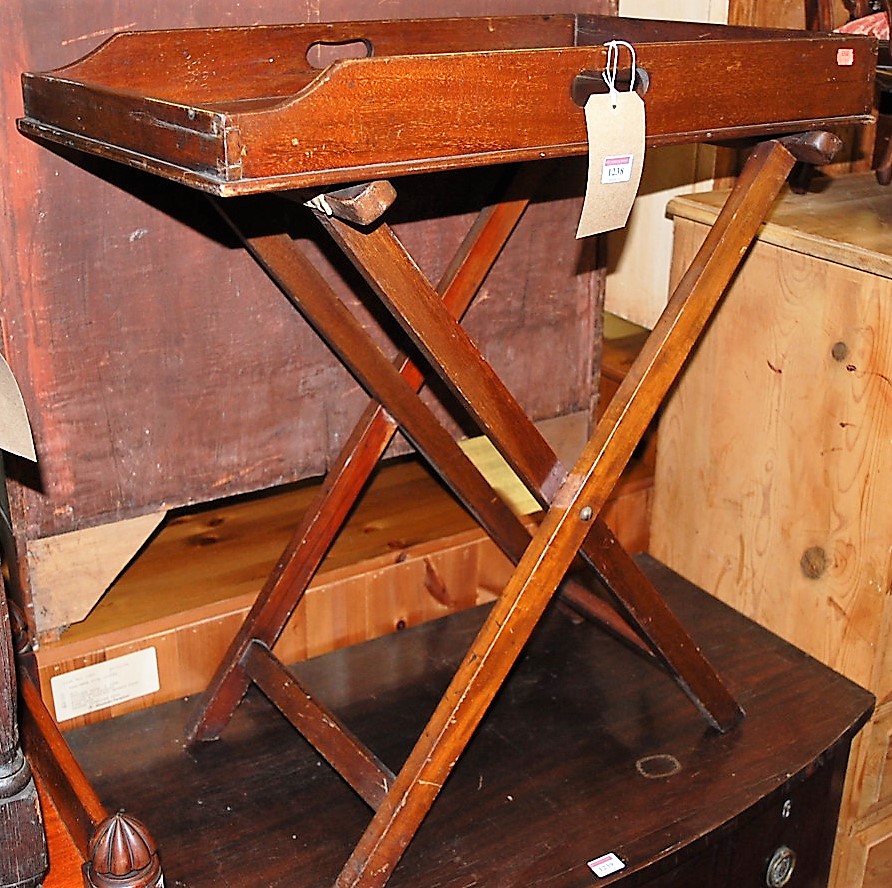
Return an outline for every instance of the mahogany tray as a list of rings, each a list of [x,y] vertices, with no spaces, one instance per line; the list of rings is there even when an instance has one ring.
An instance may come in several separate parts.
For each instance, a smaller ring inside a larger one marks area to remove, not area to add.
[[[877,45],[874,38],[567,14],[561,15],[378,21],[130,32],[118,34],[79,61],[53,72],[23,74],[25,117],[18,123],[23,132],[120,161],[222,196],[386,177],[414,172],[579,154],[588,150],[582,106],[587,94],[602,83],[607,41],[617,39],[634,44],[646,94],[648,145],[734,139],[871,121]]]

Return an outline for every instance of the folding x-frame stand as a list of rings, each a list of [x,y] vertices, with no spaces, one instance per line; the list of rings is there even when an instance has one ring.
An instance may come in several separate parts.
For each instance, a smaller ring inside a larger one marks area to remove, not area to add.
[[[763,142],[755,147],[719,217],[575,465],[565,469],[458,323],[525,208],[536,166],[522,168],[502,200],[483,211],[436,290],[425,278],[380,216],[394,197],[389,184],[380,182],[332,193],[311,203],[316,216],[434,370],[450,388],[546,510],[533,535],[496,494],[417,394],[424,380],[412,362],[388,360],[287,235],[249,236],[226,201],[215,204],[254,257],[375,399],[366,410],[265,585],[212,682],[189,737],[193,742],[215,738],[225,727],[250,684],[255,683],[376,812],[338,878],[337,887],[383,887],[421,823],[558,587],[572,606],[602,620],[653,655],[670,672],[716,730],[730,730],[743,715],[737,703],[677,619],[598,517],[614,485],[708,320],[796,160],[826,164],[838,147],[838,140],[825,132]],[[313,699],[270,652],[369,476],[399,427],[517,566],[403,767],[393,774],[322,703]],[[580,564],[600,577],[611,593],[616,610],[567,576]]]

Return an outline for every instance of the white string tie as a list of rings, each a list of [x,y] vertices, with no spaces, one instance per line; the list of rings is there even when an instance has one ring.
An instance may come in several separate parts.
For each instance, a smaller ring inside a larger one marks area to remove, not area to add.
[[[608,87],[612,105],[616,107],[618,101],[616,83],[620,51],[620,47],[624,47],[629,50],[631,57],[630,91],[634,91],[635,86],[637,58],[635,49],[629,42],[622,40],[611,40],[605,44],[608,51],[605,69],[601,74]]]

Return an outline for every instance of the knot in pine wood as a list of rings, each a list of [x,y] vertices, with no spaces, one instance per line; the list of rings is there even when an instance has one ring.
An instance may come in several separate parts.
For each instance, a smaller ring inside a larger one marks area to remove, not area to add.
[[[828,566],[828,559],[826,551],[821,546],[812,546],[805,550],[800,560],[800,566],[803,573],[808,579],[818,579],[824,574]]]

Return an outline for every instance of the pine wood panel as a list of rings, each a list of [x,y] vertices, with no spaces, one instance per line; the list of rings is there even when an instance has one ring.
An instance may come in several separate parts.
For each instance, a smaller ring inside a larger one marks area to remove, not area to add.
[[[854,886],[861,888],[885,888],[892,877],[892,835],[889,834],[888,825],[880,823],[868,828],[856,835],[852,843],[837,851],[831,879],[831,885],[847,888]]]
[[[869,848],[863,888],[884,888],[892,879],[892,837],[887,837]]]
[[[873,814],[886,808],[892,808],[892,706],[886,705],[877,712],[869,731],[865,733],[861,740],[864,747],[865,762],[863,769],[864,775],[861,785],[856,813],[862,818],[869,817]]]
[[[892,688],[889,647],[892,516],[888,507],[887,484],[892,475],[892,406],[889,357],[892,352],[892,270],[886,220],[892,219],[892,195],[867,175],[833,180],[821,195],[786,196],[775,209],[661,418],[650,550],[698,584],[818,658],[876,692],[879,702],[876,720],[855,744],[846,791],[832,883],[840,888],[881,884],[892,823],[886,768]],[[682,267],[701,240],[720,197],[694,196],[674,203],[677,267]]]
[[[890,287],[886,279],[763,243],[758,243],[673,399],[666,407],[660,429],[659,476],[652,531],[654,551],[694,580],[854,679],[875,687],[882,701],[892,690],[889,677],[876,676],[876,619],[884,619],[889,566],[885,544],[892,535],[892,517],[876,483],[892,471],[892,453],[885,444],[892,434],[892,403],[889,399],[886,361],[892,347],[892,325],[885,307]],[[689,255],[706,228],[679,220],[677,256]]]
[[[66,727],[111,716],[203,690],[287,540],[298,515],[314,492],[311,485],[294,490],[177,517],[166,527],[98,605],[89,618],[61,635],[59,642],[42,644],[38,657],[43,696],[52,705],[52,676],[151,647],[156,652],[161,690],[66,723]],[[495,566],[481,572],[481,562],[491,559],[498,565],[504,558],[457,504],[421,466],[412,462],[382,472],[327,558],[276,651],[290,663],[476,604],[497,578]]]
[[[805,23],[805,5],[808,0],[728,0],[728,23],[760,27],[778,27],[803,28]]]

